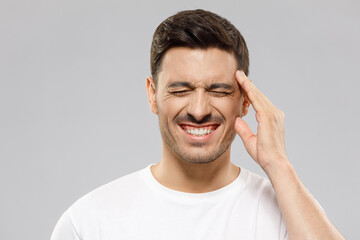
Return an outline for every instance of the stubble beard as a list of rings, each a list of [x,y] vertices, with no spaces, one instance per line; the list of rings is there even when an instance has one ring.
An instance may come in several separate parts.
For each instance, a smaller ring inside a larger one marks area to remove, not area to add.
[[[207,146],[205,143],[196,143],[191,145],[187,147],[176,141],[172,135],[171,135],[168,124],[167,127],[168,130],[165,129],[164,123],[162,124],[159,118],[159,125],[162,137],[162,138],[165,143],[170,149],[173,152],[182,160],[188,162],[186,163],[203,164],[213,162],[226,152],[235,138],[236,134],[235,130],[232,131],[228,138],[224,139],[219,145],[218,149],[212,149],[204,153],[205,149],[200,149]],[[195,153],[194,152],[196,148],[199,148],[199,152]],[[186,149],[190,147],[190,150]]]

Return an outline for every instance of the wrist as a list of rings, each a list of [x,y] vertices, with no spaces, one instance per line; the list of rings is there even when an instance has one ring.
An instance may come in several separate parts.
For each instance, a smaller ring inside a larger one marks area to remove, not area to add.
[[[263,169],[271,181],[276,179],[277,178],[283,178],[286,176],[294,175],[295,173],[295,171],[288,158],[286,157],[282,157],[280,158],[279,158],[275,161],[270,162],[270,163],[263,167]]]

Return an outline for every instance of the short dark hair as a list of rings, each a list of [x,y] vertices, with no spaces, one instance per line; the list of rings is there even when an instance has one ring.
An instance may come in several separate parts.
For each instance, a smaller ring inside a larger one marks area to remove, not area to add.
[[[194,10],[186,10],[169,17],[160,24],[154,33],[151,48],[150,60],[151,66],[151,73],[156,85],[158,73],[161,71],[161,65],[163,57],[168,49],[175,47],[184,47],[206,49],[214,47],[233,53],[236,59],[238,65],[238,69],[244,71],[246,75],[248,75],[249,69],[249,56],[246,42],[238,30],[226,19],[214,13],[200,9]]]

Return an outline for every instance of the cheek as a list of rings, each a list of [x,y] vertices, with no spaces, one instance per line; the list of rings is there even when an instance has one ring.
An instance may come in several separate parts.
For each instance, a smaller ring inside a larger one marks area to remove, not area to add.
[[[160,114],[167,118],[170,118],[170,121],[177,116],[186,105],[186,103],[185,99],[177,98],[178,99],[172,98],[165,98],[158,102],[158,106],[159,112]]]
[[[235,118],[240,115],[242,109],[241,108],[241,99],[239,98],[226,98],[221,99],[218,99],[218,101],[214,101],[213,106],[224,116],[227,121],[235,121]]]

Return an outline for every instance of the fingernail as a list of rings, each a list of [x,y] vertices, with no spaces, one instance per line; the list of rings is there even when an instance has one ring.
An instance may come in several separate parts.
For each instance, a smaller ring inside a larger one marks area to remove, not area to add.
[[[241,70],[239,70],[238,72],[237,70],[238,78],[241,84],[244,80],[243,77],[244,76],[244,72]]]

